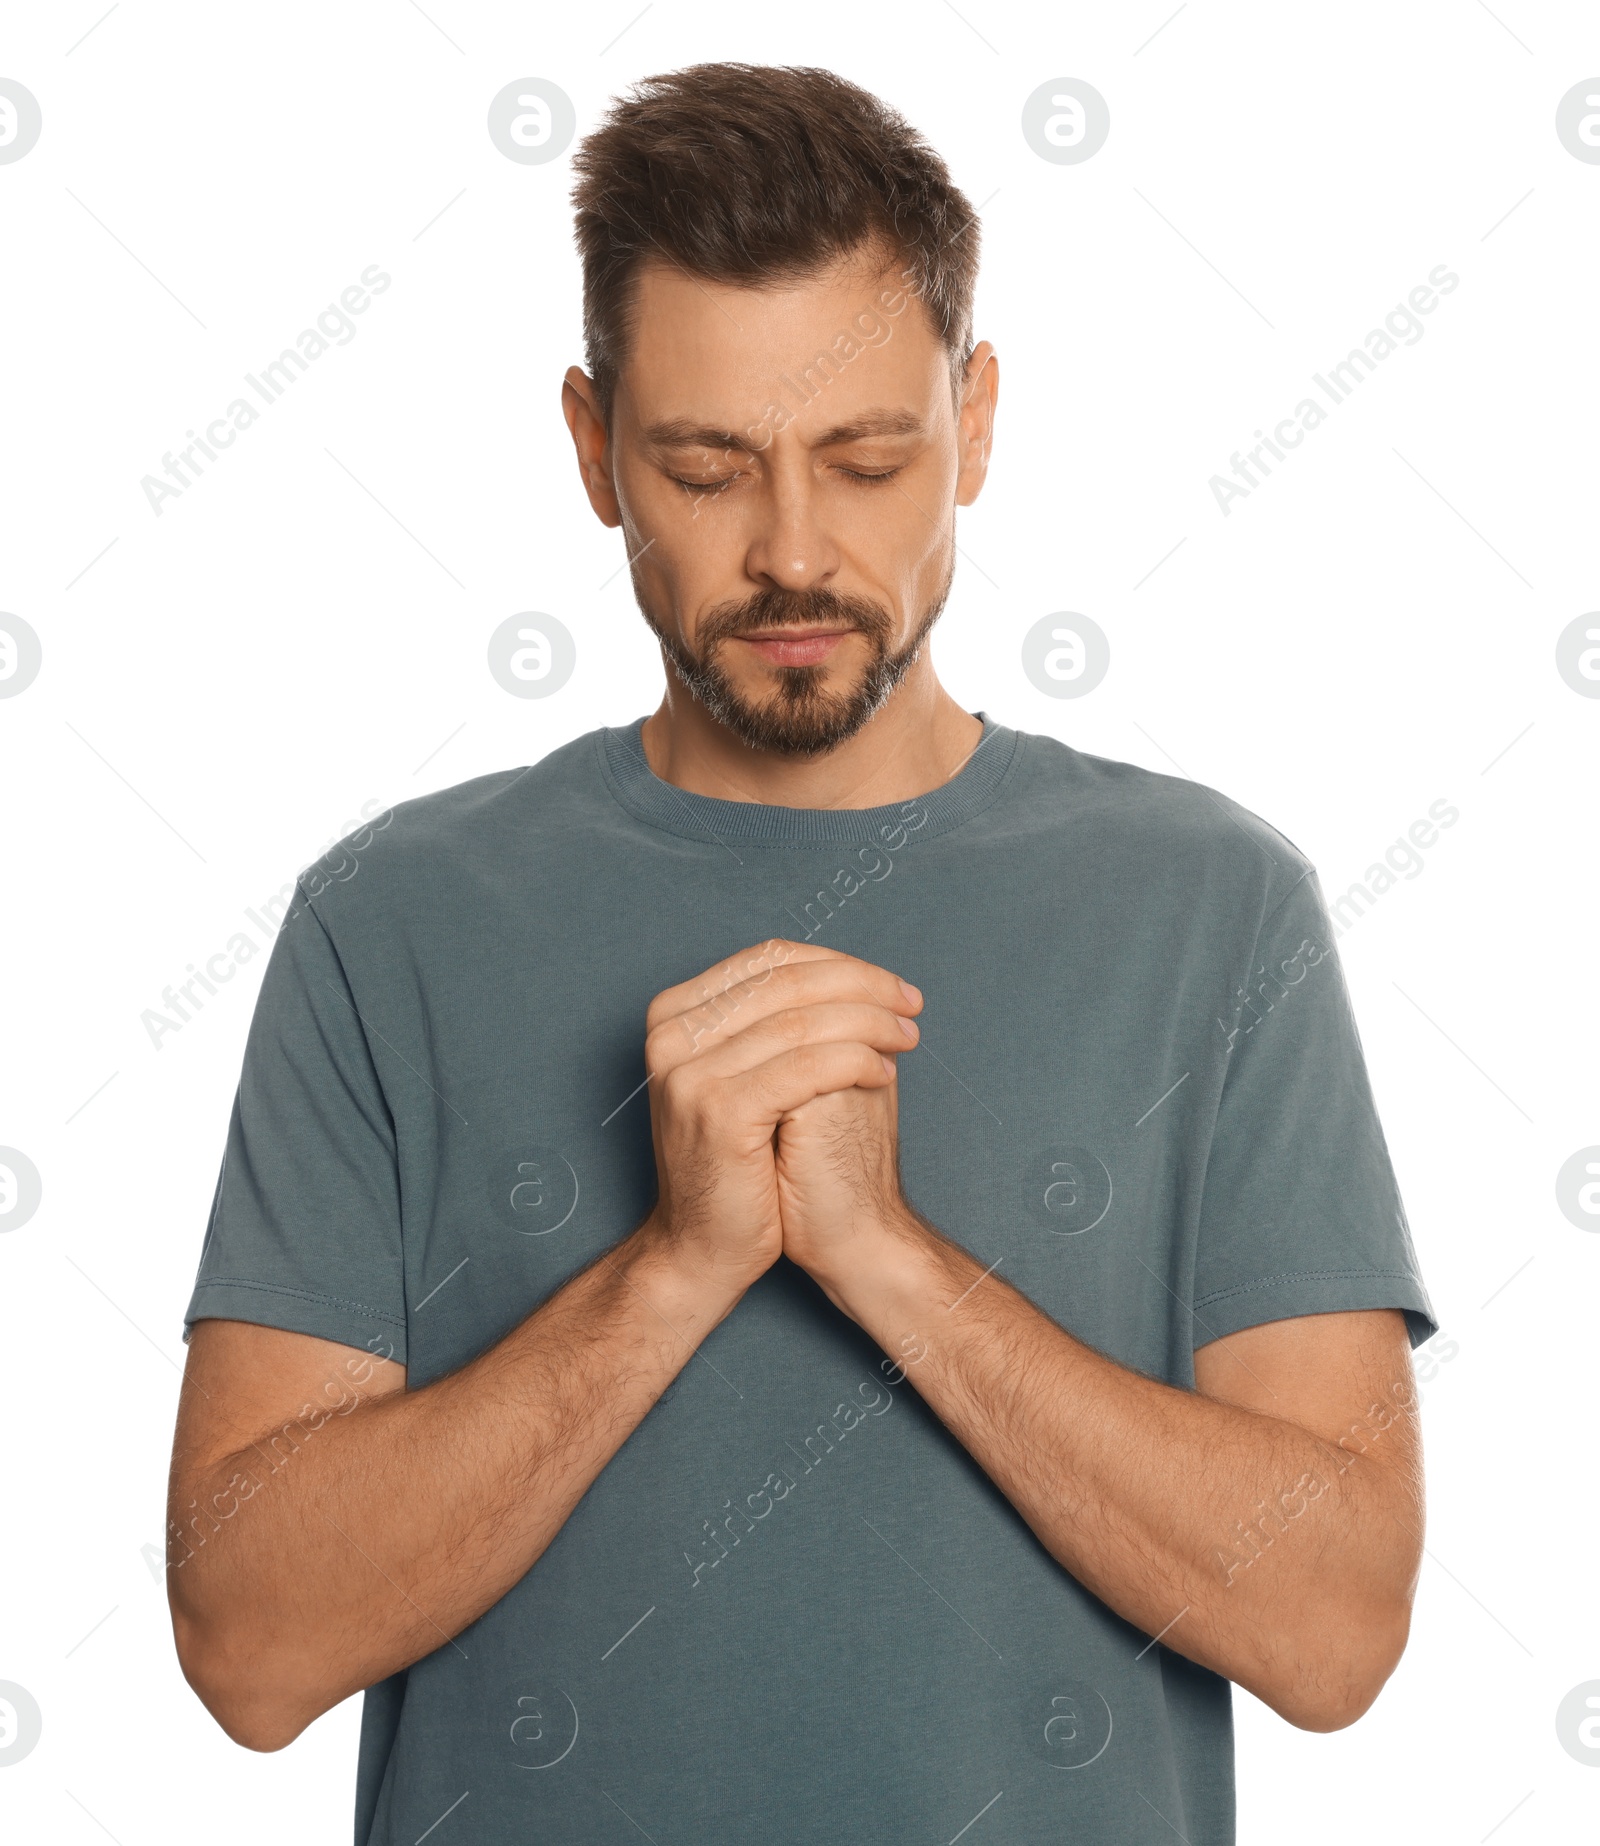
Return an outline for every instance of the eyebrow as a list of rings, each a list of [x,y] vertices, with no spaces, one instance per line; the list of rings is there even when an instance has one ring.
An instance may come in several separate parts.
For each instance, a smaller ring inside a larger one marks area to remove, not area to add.
[[[810,446],[822,448],[878,437],[921,434],[924,427],[922,419],[908,409],[877,408],[864,411],[849,421],[825,429]],[[646,426],[642,433],[646,440],[662,446],[689,446],[746,451],[750,448],[741,436],[726,430],[694,424],[688,418],[664,419]]]

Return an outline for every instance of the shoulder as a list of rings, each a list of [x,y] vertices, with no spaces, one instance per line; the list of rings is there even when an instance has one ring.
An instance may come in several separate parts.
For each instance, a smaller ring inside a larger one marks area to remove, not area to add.
[[[554,836],[584,832],[607,801],[596,760],[602,732],[593,730],[563,744],[533,764],[493,772],[386,807],[310,863],[298,874],[299,889],[326,922],[435,895],[453,882],[469,886],[521,854],[537,854]]]
[[[1221,791],[1194,780],[1083,752],[1043,734],[1022,733],[1017,791],[1021,811],[1096,876],[1114,880],[1125,889],[1163,888],[1179,899],[1266,916],[1315,872],[1312,861],[1293,841],[1260,816]]]

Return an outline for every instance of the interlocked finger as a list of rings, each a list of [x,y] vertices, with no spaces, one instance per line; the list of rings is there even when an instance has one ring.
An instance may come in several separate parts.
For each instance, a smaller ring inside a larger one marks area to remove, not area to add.
[[[837,951],[777,940],[747,952],[711,971],[706,978],[664,991],[652,1004],[647,1018],[646,1063],[652,1075],[660,1078],[690,1059],[703,1057],[794,1011],[852,1002],[904,1017],[921,1007],[920,996],[886,969]],[[908,1050],[916,1034],[892,1034],[884,1050]],[[753,1060],[747,1051],[727,1069],[747,1069]],[[765,1057],[772,1054],[770,1031],[759,1040]],[[778,1030],[801,1035],[801,1028],[791,1020]],[[865,1041],[876,1043],[880,1034],[875,1028]],[[719,978],[731,974],[738,977],[718,985]]]

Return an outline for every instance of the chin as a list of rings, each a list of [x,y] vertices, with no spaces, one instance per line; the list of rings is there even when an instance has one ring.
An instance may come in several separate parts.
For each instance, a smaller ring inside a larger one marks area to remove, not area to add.
[[[761,699],[732,686],[717,689],[719,696],[702,700],[713,717],[752,748],[797,758],[822,756],[856,735],[883,705],[891,688],[871,684],[871,675],[861,679],[808,667],[778,669],[779,686]]]

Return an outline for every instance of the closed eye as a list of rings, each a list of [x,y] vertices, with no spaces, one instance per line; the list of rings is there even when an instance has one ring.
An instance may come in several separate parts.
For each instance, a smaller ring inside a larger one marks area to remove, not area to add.
[[[715,495],[724,491],[740,477],[735,475],[714,482],[700,482],[669,474],[668,478],[692,493],[698,495]],[[839,467],[837,472],[851,481],[866,485],[875,485],[893,480],[902,470],[899,466],[887,470],[870,472]]]
[[[712,494],[721,492],[733,483],[737,476],[731,476],[719,481],[709,482],[697,482],[684,479],[670,474],[669,478],[689,491],[698,494]]]

